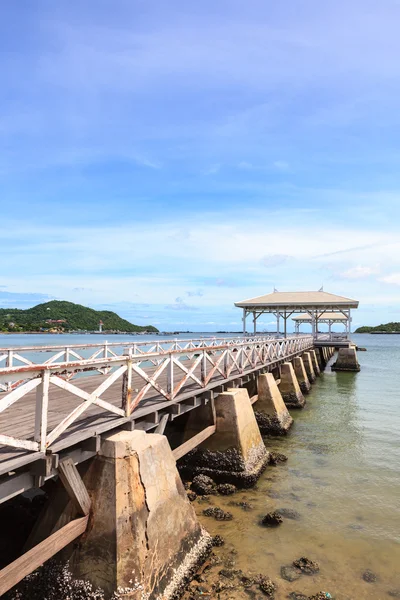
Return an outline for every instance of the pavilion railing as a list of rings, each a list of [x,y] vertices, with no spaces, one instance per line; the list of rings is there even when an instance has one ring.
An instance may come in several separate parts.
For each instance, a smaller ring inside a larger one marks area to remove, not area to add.
[[[77,422],[89,407],[96,406],[110,413],[110,418],[120,417],[128,420],[139,404],[151,391],[159,396],[160,401],[177,402],[180,396],[189,392],[194,395],[207,389],[212,382],[228,380],[291,357],[313,347],[313,336],[294,336],[289,338],[272,340],[263,338],[247,340],[229,340],[222,344],[213,344],[211,340],[207,340],[208,344],[196,347],[188,341],[185,348],[169,348],[135,355],[133,347],[126,348],[124,354],[98,357],[71,360],[73,349],[69,348],[69,361],[59,362],[47,361],[41,364],[26,364],[0,368],[0,384],[12,387],[0,396],[0,413],[8,409],[7,424],[12,423],[14,404],[35,390],[35,421],[32,435],[28,440],[0,434],[0,444],[34,452],[43,452],[62,436],[72,424]],[[80,404],[67,415],[60,418],[60,422],[51,429],[48,424],[53,392],[61,389],[76,397]],[[95,390],[89,393],[69,381],[74,374],[95,371],[103,373],[105,377]],[[122,386],[116,394],[119,406],[114,405],[103,397],[105,392],[119,380]]]

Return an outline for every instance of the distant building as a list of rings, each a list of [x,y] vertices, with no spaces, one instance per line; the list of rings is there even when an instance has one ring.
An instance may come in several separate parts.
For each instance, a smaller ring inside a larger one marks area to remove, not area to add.
[[[57,324],[66,323],[66,319],[57,319],[59,320],[53,319],[47,319],[46,322],[48,324]]]

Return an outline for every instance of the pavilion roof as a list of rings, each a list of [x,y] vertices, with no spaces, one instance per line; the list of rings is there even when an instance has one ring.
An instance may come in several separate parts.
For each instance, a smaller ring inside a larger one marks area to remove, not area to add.
[[[341,296],[336,295],[323,291],[275,292],[234,303],[235,306],[245,308],[288,308],[296,310],[305,307],[309,308],[314,307],[326,307],[332,310],[334,308],[357,308],[359,303],[355,300]]]

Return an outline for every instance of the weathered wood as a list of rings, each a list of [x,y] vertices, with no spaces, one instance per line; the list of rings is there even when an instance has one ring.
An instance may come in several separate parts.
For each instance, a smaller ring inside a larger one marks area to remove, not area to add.
[[[4,398],[0,399],[0,412],[4,411],[4,410],[10,406],[15,402],[24,396],[30,391],[36,388],[41,383],[41,379],[33,379],[28,381],[13,391],[7,394]]]
[[[160,422],[159,423],[154,432],[155,433],[160,434],[164,434],[164,431],[169,419],[169,414],[164,414],[161,418]]]
[[[195,448],[204,441],[214,434],[216,430],[216,425],[211,425],[200,432],[172,451],[176,461],[177,460]]]
[[[39,445],[38,443],[26,440],[22,440],[17,438],[11,437],[13,436],[0,435],[0,445],[2,444],[16,448],[27,450],[35,451],[39,451]]]
[[[9,565],[0,571],[0,597],[16,585],[25,577],[30,574],[74,540],[86,531],[88,520],[88,515],[72,521],[24,554]]]
[[[44,371],[41,382],[36,391],[36,401],[35,426],[34,441],[39,444],[39,450],[43,452],[46,448],[46,440],[48,416],[49,389],[50,375],[50,371]]]
[[[58,470],[60,478],[77,510],[84,515],[88,515],[90,511],[91,503],[89,495],[82,479],[72,459],[71,458],[67,458],[59,462]]]

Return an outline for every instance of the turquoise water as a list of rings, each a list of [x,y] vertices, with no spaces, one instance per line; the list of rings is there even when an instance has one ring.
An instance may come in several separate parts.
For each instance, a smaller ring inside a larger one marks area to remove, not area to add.
[[[337,600],[363,599],[374,600],[390,598],[388,592],[400,589],[400,336],[354,336],[354,340],[369,351],[357,353],[362,369],[360,373],[334,373],[328,367],[313,386],[304,411],[292,411],[295,423],[288,437],[281,439],[266,439],[266,445],[287,455],[290,460],[284,465],[267,469],[254,490],[239,493],[234,500],[247,499],[255,508],[247,513],[229,505],[230,498],[212,498],[213,503],[234,513],[234,521],[219,523],[201,516],[204,524],[213,534],[220,533],[237,552],[238,568],[268,575],[278,586],[276,600],[287,598],[291,590],[310,595],[322,590],[330,592]],[[290,583],[280,578],[280,568],[302,555],[320,562],[320,574]],[[290,508],[298,511],[298,520],[286,519],[278,529],[266,529],[259,526],[260,516],[278,508]],[[377,574],[377,583],[367,583],[361,577],[366,568]],[[198,505],[199,516],[204,506]]]

